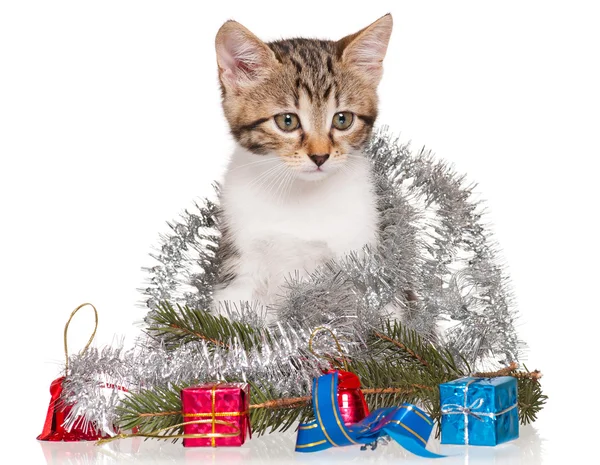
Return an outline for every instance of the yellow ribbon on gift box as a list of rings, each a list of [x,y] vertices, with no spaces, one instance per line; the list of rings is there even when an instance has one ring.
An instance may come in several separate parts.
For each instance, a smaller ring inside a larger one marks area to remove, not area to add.
[[[211,438],[211,446],[216,448],[216,443],[215,438],[224,437],[233,437],[241,434],[239,429],[234,423],[216,420],[216,417],[239,416],[247,415],[249,411],[239,412],[216,412],[216,391],[219,385],[218,383],[211,388],[211,412],[197,413],[184,413],[183,418],[196,417],[210,417],[210,421],[212,426],[212,432],[204,436],[194,436],[199,437]],[[216,433],[216,424],[222,424],[234,427],[237,431],[237,434],[229,433]]]
[[[157,430],[155,433],[142,433],[120,434],[113,437],[99,440],[94,444],[101,445],[114,440],[135,437],[141,437],[163,439],[196,438],[211,438],[212,442],[217,438],[238,437],[241,433],[240,429],[234,423],[215,419],[214,418],[209,420],[200,420],[185,422],[181,423]],[[215,433],[177,434],[164,435],[160,433],[182,426],[191,425],[194,424],[212,424],[214,432],[216,424],[225,425],[237,430],[231,433]]]

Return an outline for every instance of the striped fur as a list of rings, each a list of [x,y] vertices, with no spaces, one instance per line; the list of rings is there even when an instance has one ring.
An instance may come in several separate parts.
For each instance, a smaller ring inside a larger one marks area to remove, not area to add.
[[[369,47],[369,40],[363,39],[367,45],[366,50],[356,45],[369,28],[337,41],[297,38],[265,43],[237,23],[229,21],[222,28],[217,37],[217,51],[220,44],[227,43],[222,36],[235,30],[239,34],[246,34],[245,39],[251,44],[243,49],[246,56],[231,59],[236,63],[247,58],[261,71],[253,74],[248,65],[242,65],[249,82],[244,85],[231,85],[223,76],[223,59],[219,62],[224,111],[234,137],[239,144],[255,154],[275,153],[282,157],[304,156],[315,153],[329,153],[333,159],[351,151],[359,151],[368,140],[377,116],[377,86],[380,76],[381,63],[376,61],[374,66],[360,62],[360,53],[374,53],[378,45]],[[283,112],[304,113],[306,121],[302,121],[302,128],[292,136],[281,133],[273,123],[273,116]],[[356,116],[352,130],[343,132],[331,129],[331,119],[334,111],[352,111]],[[386,34],[371,34],[370,42],[380,38],[383,56],[391,30],[391,16],[387,15],[375,23],[383,22]]]

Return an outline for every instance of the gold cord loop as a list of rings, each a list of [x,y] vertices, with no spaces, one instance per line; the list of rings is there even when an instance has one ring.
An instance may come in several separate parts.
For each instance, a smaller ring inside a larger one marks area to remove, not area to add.
[[[122,439],[134,437],[141,437],[163,439],[178,439],[183,438],[187,439],[196,438],[211,438],[212,441],[216,438],[226,438],[239,436],[242,433],[236,424],[221,420],[212,419],[208,420],[201,420],[189,421],[162,428],[153,433],[143,433],[119,434],[113,437],[98,440],[95,444],[100,445],[119,439]],[[234,431],[230,433],[218,433],[214,432],[210,433],[180,434],[175,434],[163,435],[159,433],[183,426],[193,424],[212,424],[214,429],[215,424],[225,425],[234,429]]]
[[[92,342],[95,336],[98,325],[98,313],[94,305],[90,303],[83,303],[76,308],[71,314],[65,326],[64,331],[64,341],[65,363],[65,372],[68,372],[69,356],[67,338],[69,324],[76,313],[82,308],[86,306],[91,306],[94,312],[95,318],[95,326],[92,334],[83,350],[79,353],[84,353],[88,349]]]
[[[342,358],[343,364],[346,371],[349,371],[346,358],[340,343],[338,339],[332,330],[326,327],[322,326],[314,329],[309,339],[308,350],[314,355],[319,358],[330,360],[330,358],[325,355],[319,354],[314,351],[313,347],[313,343],[314,339],[318,332],[325,331],[329,333],[335,342],[338,350]]]

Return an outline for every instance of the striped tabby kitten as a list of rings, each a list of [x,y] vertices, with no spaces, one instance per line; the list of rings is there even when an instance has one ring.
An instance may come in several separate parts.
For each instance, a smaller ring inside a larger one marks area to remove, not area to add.
[[[224,112],[237,144],[222,184],[220,229],[223,235],[220,251],[223,265],[222,274],[214,295],[214,311],[225,314],[228,305],[240,306],[243,302],[258,303],[268,309],[284,292],[281,287],[287,277],[295,273],[305,276],[326,260],[343,256],[377,240],[378,220],[373,182],[369,163],[361,153],[370,136],[377,113],[377,87],[382,75],[382,65],[392,30],[392,17],[388,14],[367,27],[338,41],[299,38],[265,43],[236,21],[227,21],[216,34],[216,49]]]

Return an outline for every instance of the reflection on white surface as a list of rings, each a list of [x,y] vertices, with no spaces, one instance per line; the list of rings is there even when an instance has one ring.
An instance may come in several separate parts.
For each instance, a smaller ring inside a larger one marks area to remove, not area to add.
[[[429,449],[449,456],[439,460],[416,457],[405,451],[396,444],[378,447],[375,451],[361,451],[359,447],[334,448],[320,452],[303,454],[294,452],[295,432],[289,431],[285,433],[267,435],[247,441],[241,448],[184,448],[180,443],[133,438],[114,441],[98,447],[90,442],[69,443],[55,442],[40,442],[47,465],[84,465],[129,464],[178,464],[193,465],[200,464],[237,465],[257,463],[293,463],[298,464],[337,463],[377,464],[394,463],[427,465],[432,463],[448,465],[472,465],[481,463],[503,465],[536,465],[542,463],[542,442],[534,426],[521,427],[521,437],[517,440],[494,447],[441,446],[438,441],[430,441]]]

